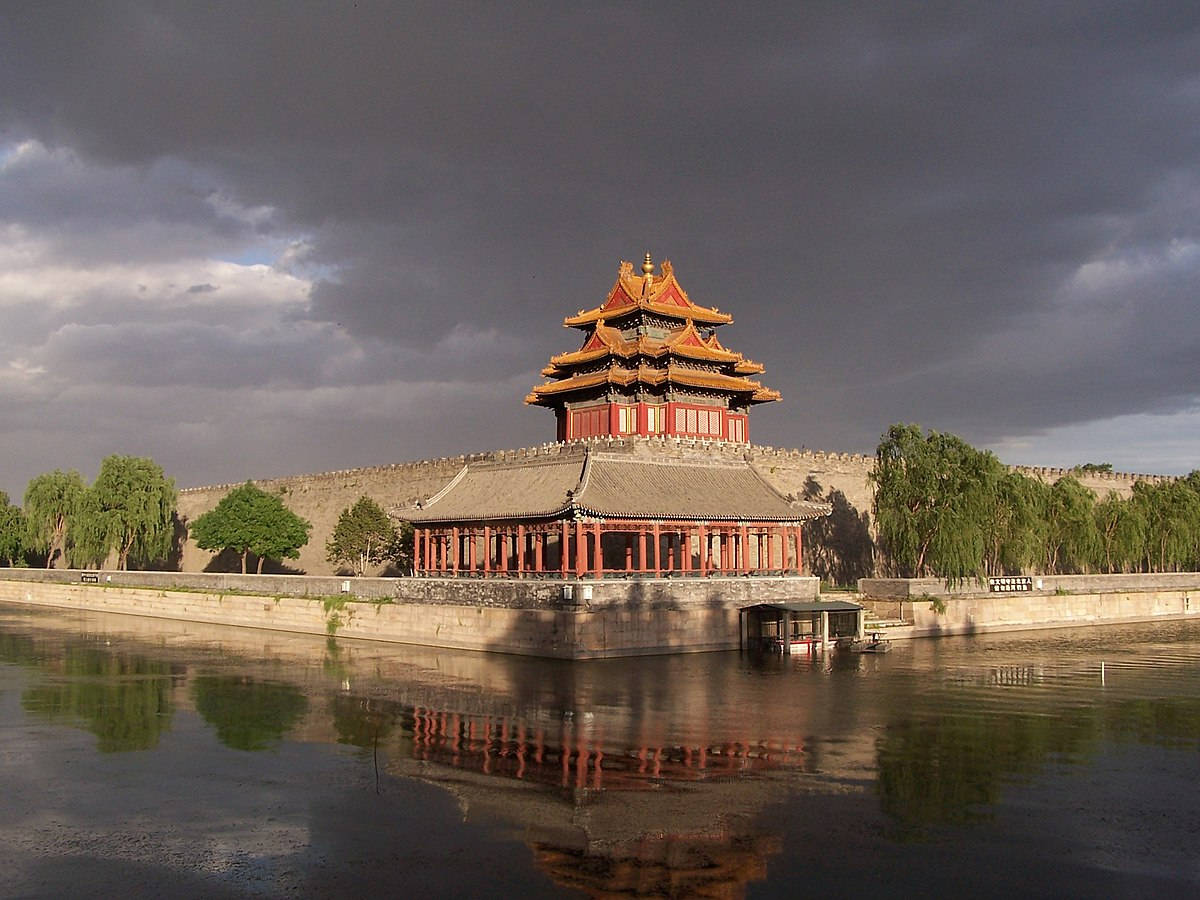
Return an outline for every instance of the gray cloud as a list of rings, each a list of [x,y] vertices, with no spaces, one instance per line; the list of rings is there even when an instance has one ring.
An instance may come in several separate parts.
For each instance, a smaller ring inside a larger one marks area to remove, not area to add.
[[[70,388],[89,380],[105,384],[132,429],[143,406],[175,419],[184,391],[367,391],[373,402],[350,403],[343,425],[359,438],[295,446],[292,424],[264,417],[225,464],[232,479],[275,446],[272,471],[376,461],[546,439],[552,421],[520,404],[545,358],[577,340],[557,326],[564,315],[602,300],[621,257],[668,256],[694,299],[735,313],[725,343],[768,365],[763,381],[784,391],[785,403],[755,415],[755,440],[868,451],[889,422],[906,419],[996,444],[1066,424],[1195,407],[1198,157],[1200,11],[1192,4],[1076,4],[880,9],[877,4],[782,4],[703,12],[686,5],[309,4],[284,17],[268,6],[127,3],[115,9],[9,4],[0,16],[0,142],[37,141],[48,150],[8,163],[0,176],[0,227],[17,227],[52,263],[93,274],[111,264],[128,267],[129,283],[94,278],[61,305],[0,287],[0,315],[17,323],[0,335],[0,370],[43,397],[41,429],[71,432]],[[197,264],[204,259],[273,264],[263,278],[293,274],[312,290],[266,302],[248,279]],[[17,455],[27,461],[3,484],[12,494],[50,454]],[[376,405],[380,390],[413,394],[408,406]],[[180,458],[164,425],[156,448]],[[27,385],[40,364],[45,385]]]

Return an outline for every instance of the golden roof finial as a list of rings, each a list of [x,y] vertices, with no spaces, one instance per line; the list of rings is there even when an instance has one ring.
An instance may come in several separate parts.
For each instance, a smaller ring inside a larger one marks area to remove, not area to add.
[[[645,276],[649,277],[653,274],[654,266],[650,252],[646,252],[645,255],[642,270]]]

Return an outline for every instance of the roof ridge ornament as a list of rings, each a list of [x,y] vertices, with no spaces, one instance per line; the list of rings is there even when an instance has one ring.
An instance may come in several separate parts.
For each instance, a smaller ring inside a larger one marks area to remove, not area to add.
[[[654,277],[653,273],[654,269],[651,253],[647,251],[644,256],[644,261],[642,265],[642,270],[644,279],[642,291],[643,297],[649,297],[652,292]]]

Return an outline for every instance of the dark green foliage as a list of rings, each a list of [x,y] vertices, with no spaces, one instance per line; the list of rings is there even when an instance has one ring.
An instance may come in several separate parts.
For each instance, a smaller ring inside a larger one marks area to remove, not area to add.
[[[871,478],[875,485],[875,513],[880,545],[891,572],[906,577],[939,576],[952,583],[974,575],[1195,570],[1200,567],[1200,471],[1172,481],[1136,483],[1128,501],[1112,493],[1100,502],[1072,473],[1051,484],[1007,469],[991,454],[973,449],[953,435],[923,434],[917,426],[895,425],[882,437]],[[1077,467],[1076,472],[1109,472],[1108,463]]]
[[[118,570],[128,569],[131,559],[141,565],[165,558],[169,552],[173,535],[173,519],[177,496],[173,480],[165,477],[162,469],[151,459],[131,456],[111,455],[103,460],[95,482],[81,496],[75,523],[71,530],[74,537],[74,547],[70,555],[74,565],[99,566],[115,551]]]
[[[299,689],[290,684],[257,680],[244,676],[197,676],[193,682],[193,698],[196,710],[215,729],[219,741],[230,748],[247,751],[262,751],[277,745],[288,731],[295,726],[307,710],[308,702]]]
[[[1064,476],[1053,484],[1045,498],[1044,518],[1046,529],[1043,571],[1049,574],[1065,574],[1088,571],[1092,562],[1100,556],[1102,544],[1096,524],[1094,512],[1095,496],[1072,476]]]
[[[25,549],[27,537],[27,528],[24,516],[20,508],[10,504],[8,495],[0,490],[0,563],[11,566],[21,559]]]
[[[56,470],[35,477],[29,483],[25,493],[23,505],[27,528],[27,542],[30,550],[46,555],[46,568],[51,567],[57,557],[68,555],[71,541],[70,529],[78,511],[86,487],[80,474],[76,471],[63,472]]]
[[[311,524],[288,509],[279,497],[263,491],[249,481],[227,493],[214,509],[199,516],[190,526],[191,536],[200,549],[216,551],[229,549],[241,555],[241,572],[246,573],[247,555],[253,552],[258,558],[258,570],[261,574],[264,559],[295,559],[308,540]]]
[[[893,425],[883,437],[876,454],[876,464],[870,476],[876,487],[875,514],[880,541],[897,575],[919,577],[936,574],[954,583],[983,573],[986,525],[995,505],[995,483],[1004,470],[992,454],[976,450],[955,436],[931,431],[926,437],[916,425]]]
[[[342,563],[351,565],[357,575],[364,575],[368,567],[377,567],[390,558],[395,549],[398,535],[397,530],[391,519],[375,501],[364,495],[354,505],[343,510],[336,525],[332,536],[326,545],[327,559],[336,565]]]

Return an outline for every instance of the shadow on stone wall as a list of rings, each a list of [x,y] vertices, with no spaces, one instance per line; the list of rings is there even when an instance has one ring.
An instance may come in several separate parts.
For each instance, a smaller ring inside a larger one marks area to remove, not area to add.
[[[868,513],[859,511],[847,498],[841,490],[831,489],[822,496],[822,485],[810,475],[805,482],[802,497],[807,500],[820,500],[831,504],[833,510],[829,516],[808,520],[804,525],[804,546],[806,562],[810,573],[825,582],[840,586],[856,586],[859,578],[872,577],[875,569],[875,546],[870,533],[870,518]]]
[[[242,569],[242,559],[240,554],[232,549],[226,548],[214,556],[207,564],[202,571],[206,573],[240,573]],[[292,567],[279,560],[269,559],[263,559],[262,570],[260,574],[302,575],[307,573],[303,569]],[[259,559],[251,552],[247,557],[246,566],[247,573],[257,573]]]

